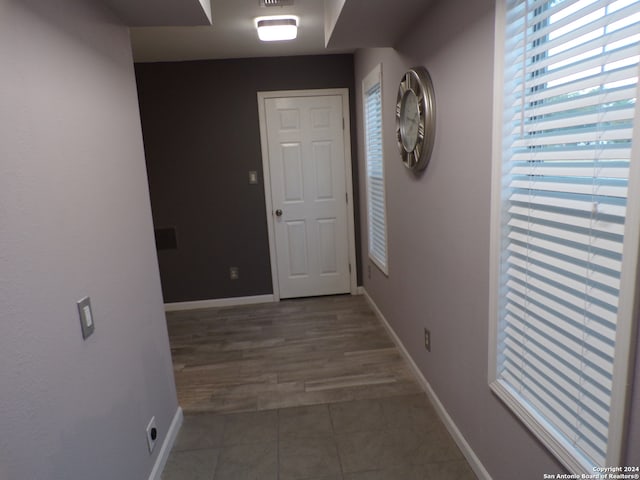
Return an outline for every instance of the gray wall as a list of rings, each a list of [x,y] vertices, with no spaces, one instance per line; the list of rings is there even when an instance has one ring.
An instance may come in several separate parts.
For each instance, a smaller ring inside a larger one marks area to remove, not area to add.
[[[152,414],[156,416],[162,442],[177,405],[153,235],[134,74],[127,29],[107,12],[85,0],[0,0],[0,57],[2,64],[0,87],[0,479],[139,480],[148,478],[159,449],[150,457],[144,430]],[[91,295],[96,331],[86,342],[82,339],[76,301],[86,295]]]
[[[494,16],[494,1],[445,0],[436,3],[395,49],[369,49],[356,52],[356,72],[358,131],[362,132],[361,80],[378,62],[383,63],[384,146],[386,174],[389,246],[389,278],[385,277],[368,259],[366,238],[363,234],[364,286],[398,334],[464,436],[494,479],[538,480],[546,473],[556,473],[564,470],[488,389],[489,219],[490,215]],[[422,178],[416,178],[402,166],[395,144],[393,114],[398,82],[404,70],[415,65],[425,65],[429,70],[435,84],[437,112],[437,135],[432,160]],[[637,396],[632,405],[635,414],[631,428],[633,440],[629,447],[628,464],[640,464],[638,441],[640,400]],[[422,343],[422,329],[426,326],[432,331],[432,353],[426,352]],[[364,171],[363,138],[358,134],[360,169]],[[361,202],[365,206],[365,183],[360,179]],[[363,209],[361,230],[367,232],[366,217]]]
[[[348,55],[313,56],[135,64],[154,221],[156,227],[176,227],[178,246],[177,250],[159,250],[158,254],[165,303],[270,294],[272,289],[257,102],[257,91],[329,88],[349,88],[353,105],[353,55]],[[249,170],[259,171],[259,185],[248,185]],[[240,267],[240,280],[229,280],[230,266]],[[356,164],[355,141],[351,160]],[[357,171],[354,167],[354,184],[357,188]],[[359,243],[359,228],[355,236]]]

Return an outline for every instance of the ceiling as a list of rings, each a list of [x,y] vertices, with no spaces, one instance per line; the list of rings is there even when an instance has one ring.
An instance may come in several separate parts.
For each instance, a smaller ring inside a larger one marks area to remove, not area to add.
[[[293,6],[262,7],[259,0],[211,0],[212,25],[205,25],[201,21],[199,26],[173,26],[167,27],[135,26],[150,24],[138,22],[131,30],[131,38],[135,62],[149,62],[280,56],[326,54],[353,52],[356,48],[379,46],[393,46],[403,32],[420,16],[424,13],[431,0],[294,0]],[[276,42],[262,42],[258,40],[254,19],[260,16],[290,14],[299,16],[298,38],[292,41]],[[327,20],[325,23],[325,2],[327,6]],[[109,0],[115,2],[126,0]]]
[[[175,25],[201,25],[210,24],[211,18],[211,6],[209,0],[103,0],[129,27],[140,26]]]

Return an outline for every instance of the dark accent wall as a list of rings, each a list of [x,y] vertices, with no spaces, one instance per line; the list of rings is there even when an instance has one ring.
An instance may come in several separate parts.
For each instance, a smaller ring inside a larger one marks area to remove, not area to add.
[[[272,289],[259,127],[257,92],[262,91],[334,88],[350,88],[352,154],[355,200],[356,245],[360,246],[357,157],[355,147],[353,55],[310,56],[135,64],[154,224],[156,228],[175,227],[178,249],[157,251],[165,303],[270,294]],[[251,186],[248,180],[250,170],[258,171],[259,183]],[[228,277],[231,265],[239,268],[240,278],[233,281]]]

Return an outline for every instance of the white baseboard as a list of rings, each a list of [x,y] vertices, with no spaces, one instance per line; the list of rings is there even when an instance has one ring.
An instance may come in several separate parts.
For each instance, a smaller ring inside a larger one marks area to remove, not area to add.
[[[402,355],[409,365],[416,379],[426,393],[449,432],[467,460],[479,480],[492,480],[490,475],[462,434],[426,379],[406,349],[404,345],[366,290],[363,289],[363,293],[366,299],[400,351]]]
[[[161,476],[176,439],[183,422],[183,413],[182,408],[178,406],[164,441],[159,452],[148,480],[161,480]]]
[[[275,302],[275,298],[273,294],[268,294],[266,295],[239,297],[195,301],[168,303],[164,305],[166,312],[198,309],[219,307],[223,307]]]

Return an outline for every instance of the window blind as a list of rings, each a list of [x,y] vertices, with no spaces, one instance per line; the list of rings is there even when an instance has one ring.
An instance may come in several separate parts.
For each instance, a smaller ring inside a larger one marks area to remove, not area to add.
[[[369,243],[369,257],[387,274],[387,241],[384,174],[382,139],[382,108],[380,67],[379,66],[364,80],[365,128],[367,187]]]
[[[573,470],[593,473],[592,466],[604,466],[612,456],[609,449],[611,409],[619,327],[619,305],[628,190],[640,50],[640,2],[636,0],[506,0],[504,44],[500,202],[500,242],[494,384],[537,433],[558,451],[562,461]]]

